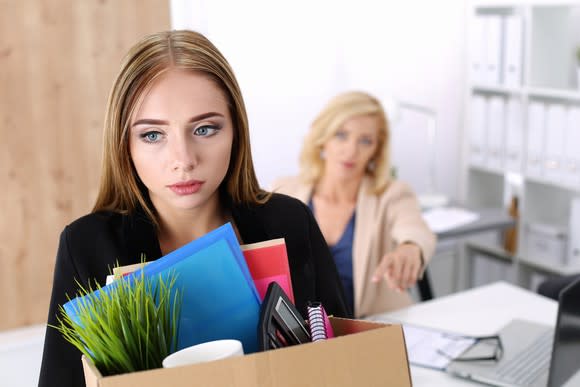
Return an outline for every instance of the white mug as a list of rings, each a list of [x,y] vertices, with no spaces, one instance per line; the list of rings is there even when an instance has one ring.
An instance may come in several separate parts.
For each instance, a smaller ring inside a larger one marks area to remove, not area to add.
[[[207,342],[184,348],[166,357],[162,362],[163,368],[169,368],[194,364],[218,360],[230,357],[241,356],[244,354],[242,343],[238,340],[228,339]]]

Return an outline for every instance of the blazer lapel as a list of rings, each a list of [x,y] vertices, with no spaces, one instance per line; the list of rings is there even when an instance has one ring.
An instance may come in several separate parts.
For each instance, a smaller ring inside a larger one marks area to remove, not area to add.
[[[355,228],[353,246],[353,276],[354,280],[355,312],[359,309],[362,302],[363,292],[368,277],[366,274],[370,257],[369,252],[372,237],[374,233],[373,230],[378,208],[378,200],[376,195],[369,193],[370,179],[364,177],[357,198]]]

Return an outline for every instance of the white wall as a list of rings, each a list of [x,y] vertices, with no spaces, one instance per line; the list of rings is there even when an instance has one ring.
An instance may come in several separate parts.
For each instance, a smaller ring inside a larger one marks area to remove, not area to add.
[[[465,2],[461,0],[433,1],[421,0],[377,2],[369,0],[347,1],[319,1],[297,0],[286,2],[215,0],[172,0],[172,28],[190,28],[206,34],[227,57],[235,71],[245,97],[250,120],[253,155],[259,180],[265,187],[279,176],[298,172],[298,156],[302,141],[311,121],[327,101],[338,92],[351,89],[366,90],[385,100],[394,97],[433,109],[438,113],[436,180],[437,188],[452,197],[457,197],[460,168],[460,155],[465,77]],[[393,131],[393,163],[398,169],[399,177],[411,183],[418,192],[426,192],[429,161],[425,131],[425,117],[404,111]]]

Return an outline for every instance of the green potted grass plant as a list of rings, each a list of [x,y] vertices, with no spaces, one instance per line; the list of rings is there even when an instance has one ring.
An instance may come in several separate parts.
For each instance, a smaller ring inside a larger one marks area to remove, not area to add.
[[[55,328],[71,343],[76,347],[96,366],[103,376],[118,374],[161,367],[164,358],[177,350],[177,343],[182,297],[180,290],[175,288],[176,272],[163,276],[147,277],[142,272],[129,279],[120,279],[104,289],[97,285],[96,289],[80,287],[79,296],[84,296],[85,301],[77,304],[76,318],[72,319],[61,305],[59,323]]]

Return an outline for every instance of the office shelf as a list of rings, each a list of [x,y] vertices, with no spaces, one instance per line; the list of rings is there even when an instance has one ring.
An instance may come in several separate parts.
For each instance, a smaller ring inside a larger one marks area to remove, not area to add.
[[[523,90],[519,88],[509,87],[499,85],[493,86],[495,85],[476,84],[472,84],[471,89],[476,92],[487,93],[505,94],[514,95],[518,95],[522,94]]]
[[[517,283],[530,287],[532,275],[561,275],[580,273],[580,266],[561,266],[552,261],[531,260],[527,251],[529,230],[524,225],[538,223],[568,228],[571,223],[572,200],[580,196],[580,135],[575,134],[580,128],[580,80],[576,72],[575,51],[580,44],[580,1],[520,0],[507,1],[475,0],[470,3],[468,19],[469,48],[467,52],[469,80],[466,84],[465,96],[464,177],[462,181],[462,200],[475,208],[492,205],[501,206],[507,211],[514,197],[518,197],[518,253],[514,259],[496,244],[467,246],[488,257],[511,263],[518,272]],[[569,240],[580,239],[580,235],[568,235]]]
[[[466,242],[466,247],[473,253],[481,253],[499,260],[507,262],[513,262],[517,259],[513,255],[506,251],[502,246],[490,244],[486,244],[472,241]]]
[[[534,183],[541,184],[553,187],[555,189],[565,189],[576,192],[580,192],[580,180],[577,184],[573,184],[569,182],[563,182],[555,180],[550,180],[545,178],[532,176],[524,176],[524,179],[528,182]]]
[[[488,173],[499,175],[503,175],[504,174],[504,170],[483,165],[475,164],[471,164],[470,163],[469,168],[483,172]]]
[[[507,262],[514,262],[514,256],[507,251],[501,246],[492,244],[470,241],[466,243],[466,247],[474,251],[475,252],[482,253]]]
[[[567,102],[580,102],[580,91],[576,90],[566,89],[544,88],[527,88],[526,92],[530,97],[534,97],[552,99],[561,100]]]
[[[580,273],[580,265],[564,265],[555,263],[548,260],[541,260],[533,259],[523,256],[518,257],[518,262],[519,266],[552,275],[570,275]]]

